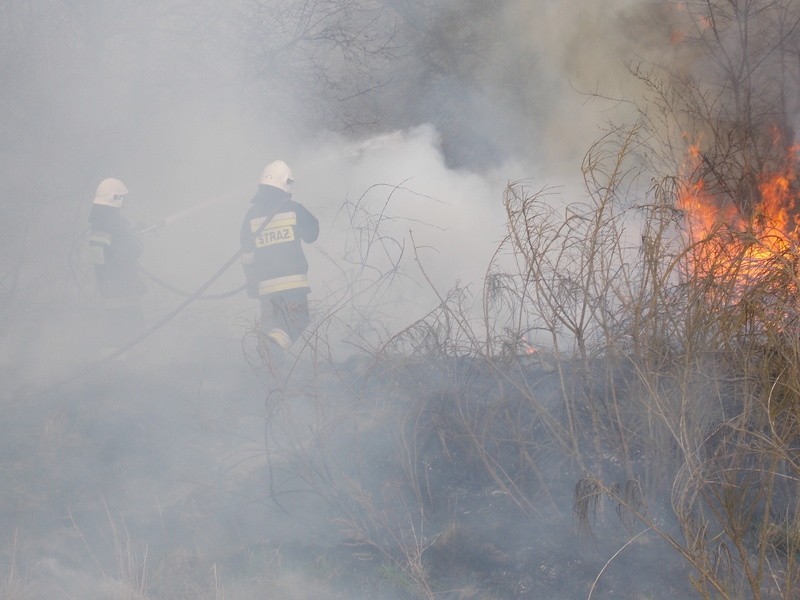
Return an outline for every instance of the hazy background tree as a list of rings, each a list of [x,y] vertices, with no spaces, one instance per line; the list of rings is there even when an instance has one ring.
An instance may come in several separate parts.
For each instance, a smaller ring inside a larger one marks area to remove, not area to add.
[[[762,199],[760,187],[770,175],[785,172],[792,163],[799,110],[800,74],[800,7],[792,0],[761,2],[751,0],[707,1],[680,3],[672,10],[674,59],[668,62],[635,61],[631,63],[633,71],[646,87],[644,113],[649,121],[659,154],[674,172],[683,167],[694,171],[689,176],[695,182],[702,181],[707,193],[722,206],[734,206],[747,220],[752,217]],[[694,147],[694,159],[687,156],[687,146]],[[654,167],[663,171],[664,162]]]

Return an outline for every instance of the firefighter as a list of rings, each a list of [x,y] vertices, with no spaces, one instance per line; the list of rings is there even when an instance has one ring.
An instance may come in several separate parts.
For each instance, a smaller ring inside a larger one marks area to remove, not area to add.
[[[90,225],[90,256],[95,268],[96,291],[105,310],[106,322],[105,344],[109,350],[118,349],[142,330],[143,320],[141,301],[146,289],[140,277],[138,261],[143,252],[143,248],[138,231],[131,226],[120,210],[129,190],[121,180],[107,177],[98,185],[89,219]]]
[[[292,172],[285,162],[278,160],[267,165],[260,178],[258,191],[252,199],[241,228],[242,263],[245,272],[249,297],[260,299],[261,314],[259,349],[268,361],[278,361],[310,322],[308,303],[309,285],[307,274],[309,268],[300,242],[313,243],[319,235],[319,221],[302,205],[292,200],[291,190],[293,182]]]

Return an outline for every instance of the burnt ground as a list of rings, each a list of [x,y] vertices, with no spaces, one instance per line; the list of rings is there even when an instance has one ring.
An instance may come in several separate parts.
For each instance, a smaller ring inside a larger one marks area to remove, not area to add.
[[[379,364],[355,358],[335,366],[300,358],[283,390],[249,366],[235,337],[156,361],[139,351],[59,388],[33,395],[27,386],[5,385],[0,433],[0,599],[328,598],[513,598],[586,599],[597,577],[592,598],[658,599],[693,597],[684,563],[652,531],[641,534],[606,564],[643,526],[624,527],[611,503],[600,503],[592,536],[581,535],[573,518],[572,496],[582,471],[545,442],[534,447],[539,475],[516,479],[528,504],[502,487],[470,453],[464,436],[446,423],[455,406],[490,414],[500,390],[480,362],[463,359],[411,362],[397,357]],[[543,398],[556,397],[554,374],[532,362],[519,371]],[[507,451],[502,438],[502,418],[480,426],[499,429],[488,452],[500,456]],[[650,512],[669,529],[668,499],[654,500]],[[546,429],[532,420],[531,440],[546,439]],[[7,364],[7,383],[19,377]],[[604,475],[616,477],[611,459]]]

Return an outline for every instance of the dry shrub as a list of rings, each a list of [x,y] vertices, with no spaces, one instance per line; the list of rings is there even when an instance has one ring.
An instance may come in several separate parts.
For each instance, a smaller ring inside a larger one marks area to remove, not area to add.
[[[611,499],[624,528],[631,533],[638,521],[660,534],[694,570],[693,584],[701,597],[792,597],[798,576],[795,553],[798,415],[800,404],[800,338],[797,309],[797,248],[772,244],[756,229],[719,224],[699,238],[691,236],[678,200],[686,188],[676,177],[659,177],[643,185],[645,170],[679,148],[666,139],[659,156],[642,160],[643,149],[658,146],[661,130],[647,117],[629,129],[614,129],[589,150],[583,164],[585,195],[581,202],[564,202],[549,190],[524,181],[510,183],[504,194],[508,233],[488,268],[479,295],[466,287],[440,291],[430,282],[413,240],[392,240],[379,232],[389,213],[369,218],[360,202],[350,207],[349,218],[359,222],[353,273],[343,300],[386,295],[394,278],[411,276],[399,264],[413,252],[421,282],[428,284],[438,301],[423,318],[388,336],[368,302],[356,311],[371,361],[355,404],[336,415],[319,406],[314,426],[285,444],[286,470],[334,509],[349,540],[406,575],[425,597],[437,592],[425,559],[459,519],[458,503],[480,502],[496,491],[512,515],[536,520],[548,498],[556,515],[559,503],[550,497],[548,469],[578,470],[573,511],[580,530],[589,533],[602,496]],[[739,144],[727,155],[717,147],[718,166],[706,161],[702,173],[728,177],[747,150]],[[382,455],[391,467],[381,478],[370,472],[370,437],[392,441]],[[648,510],[668,496],[682,537],[671,535]],[[325,454],[343,428],[354,432],[352,462]],[[383,268],[367,263],[372,250],[381,248]],[[654,76],[648,80],[657,93],[671,94]],[[747,176],[730,184],[737,190],[746,188]],[[759,140],[769,158],[776,148]],[[670,111],[666,95],[656,107]],[[321,333],[313,344],[328,348]],[[741,204],[751,211],[752,197]]]
[[[702,597],[737,597],[746,592],[758,597],[790,597],[796,581],[797,409],[800,372],[794,258],[790,250],[764,255],[761,269],[752,270],[752,246],[763,242],[749,233],[721,226],[700,241],[687,241],[682,213],[675,209],[679,186],[669,177],[641,189],[632,150],[643,130],[637,128],[608,135],[591,149],[584,163],[587,197],[582,203],[562,204],[546,189],[531,189],[529,182],[513,182],[504,193],[509,232],[489,267],[480,296],[460,287],[444,293],[429,285],[440,301],[427,315],[376,345],[350,398],[335,400],[308,393],[316,383],[289,384],[269,398],[268,449],[274,460],[272,495],[280,503],[288,493],[314,494],[330,508],[351,552],[399,576],[416,594],[430,598],[438,594],[442,553],[453,531],[463,531],[469,507],[501,497],[503,514],[529,520],[562,513],[550,487],[552,469],[583,471],[574,492],[575,520],[583,534],[591,534],[601,498],[610,498],[623,528],[632,535],[639,522],[661,535],[694,570],[693,584]],[[648,510],[667,496],[683,537],[675,537]],[[313,334],[304,348],[321,361],[330,353],[323,333]],[[331,362],[328,366],[343,382],[351,375]]]

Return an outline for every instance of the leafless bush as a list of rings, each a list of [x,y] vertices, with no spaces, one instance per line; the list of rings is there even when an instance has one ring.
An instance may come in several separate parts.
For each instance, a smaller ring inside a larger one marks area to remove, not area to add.
[[[457,493],[466,489],[478,499],[495,493],[520,517],[536,519],[551,490],[540,465],[555,458],[582,473],[574,490],[574,515],[580,531],[592,532],[604,498],[610,500],[626,532],[633,533],[637,522],[660,535],[693,570],[692,582],[700,597],[792,598],[798,589],[797,438],[800,397],[800,331],[797,320],[797,247],[792,243],[775,243],[758,210],[762,173],[786,167],[787,116],[759,68],[796,56],[796,26],[785,3],[772,3],[761,12],[746,2],[706,3],[710,25],[697,28],[696,40],[719,51],[710,55],[723,63],[714,87],[690,74],[639,66],[632,69],[653,95],[651,108],[634,127],[614,128],[587,152],[583,165],[585,196],[580,202],[563,202],[549,189],[523,181],[510,183],[504,196],[508,230],[477,297],[468,289],[440,290],[429,280],[411,237],[402,242],[369,232],[388,218],[366,219],[354,262],[362,261],[359,277],[373,278],[381,299],[398,268],[365,270],[372,251],[392,249],[390,256],[415,259],[417,278],[428,285],[437,301],[425,316],[395,332],[370,326],[376,312],[361,311],[365,328],[381,342],[361,346],[372,354],[369,376],[387,391],[355,421],[356,448],[371,433],[391,438],[391,471],[378,483],[371,480],[363,454],[348,467],[332,463],[321,449],[348,418],[329,419],[291,453],[303,483],[336,509],[349,540],[404,572],[429,597],[438,590],[425,563],[435,542],[459,521]],[[734,206],[743,220],[717,222],[697,236],[686,219],[686,194],[702,180],[717,209]],[[777,23],[785,35],[770,47],[766,36],[751,46],[730,44],[742,27]],[[674,535],[650,509],[668,496],[681,536]],[[686,172],[685,153],[700,139],[697,162]]]
[[[280,504],[291,493],[313,494],[331,507],[350,550],[399,574],[420,594],[432,598],[438,589],[429,564],[439,537],[460,521],[458,494],[502,498],[506,508],[529,520],[541,517],[545,500],[548,514],[561,513],[542,465],[557,462],[583,472],[574,493],[576,523],[586,535],[592,530],[601,498],[610,498],[624,529],[633,535],[638,522],[662,536],[695,571],[694,585],[702,596],[738,597],[744,589],[758,597],[790,597],[796,581],[796,520],[798,368],[800,349],[793,298],[797,289],[792,249],[775,250],[751,233],[720,225],[698,240],[687,235],[683,213],[675,208],[680,185],[673,177],[658,181],[641,191],[632,159],[643,130],[636,128],[602,139],[586,156],[586,201],[560,206],[547,189],[530,189],[527,182],[510,183],[505,195],[509,234],[489,267],[479,298],[463,287],[441,292],[429,280],[411,237],[404,242],[367,232],[391,219],[386,212],[376,219],[366,216],[351,262],[358,271],[341,295],[342,306],[361,297],[352,293],[356,287],[383,295],[392,277],[410,277],[411,269],[400,260],[414,254],[419,276],[439,301],[425,316],[375,344],[362,344],[370,353],[360,387],[382,392],[333,401],[311,392],[317,384],[289,382],[269,396],[267,446],[275,474],[270,491]],[[683,539],[671,535],[648,509],[669,493]],[[305,340],[304,353],[329,357],[325,327],[319,327]],[[381,339],[367,301],[358,313],[371,340]],[[382,267],[365,265],[380,247]],[[391,442],[376,457],[374,439]],[[346,436],[350,454],[335,454]],[[374,470],[378,459],[387,461],[379,477]]]

